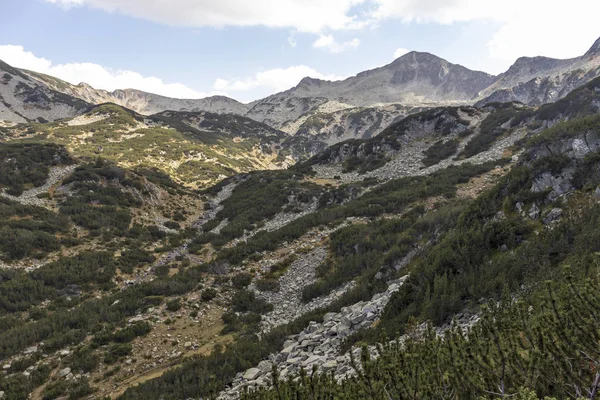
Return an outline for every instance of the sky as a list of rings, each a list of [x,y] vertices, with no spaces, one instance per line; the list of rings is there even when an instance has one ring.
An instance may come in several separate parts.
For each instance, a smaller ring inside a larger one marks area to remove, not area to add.
[[[409,51],[426,51],[466,67],[494,74],[502,73],[520,56],[543,56],[565,58],[582,55],[600,35],[597,17],[600,13],[600,0],[406,0],[0,0],[2,11],[0,29],[0,59],[14,66],[52,75],[74,84],[85,82],[96,88],[108,90],[132,88],[176,98],[200,98],[212,95],[226,95],[243,102],[249,102],[293,87],[305,76],[330,80],[339,80],[389,63]]]

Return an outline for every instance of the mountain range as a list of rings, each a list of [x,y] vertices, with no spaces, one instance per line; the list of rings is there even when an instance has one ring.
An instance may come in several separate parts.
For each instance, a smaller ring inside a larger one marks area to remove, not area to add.
[[[382,119],[380,113],[386,114],[385,119],[390,122],[388,104],[400,104],[404,109],[396,115],[404,117],[406,108],[420,108],[464,104],[482,105],[492,102],[517,101],[534,106],[558,100],[574,89],[600,74],[600,38],[582,57],[563,60],[541,57],[520,57],[505,73],[495,76],[456,65],[429,53],[409,52],[387,65],[363,72],[341,81],[327,81],[306,77],[293,88],[247,104],[222,96],[215,96],[195,100],[175,99],[131,89],[108,91],[95,89],[84,83],[73,85],[56,78],[34,72],[16,69],[4,63],[0,64],[0,94],[1,98],[0,119],[16,122],[41,118],[49,121],[76,115],[89,105],[111,102],[145,115],[149,115],[168,110],[242,115],[295,135],[308,117],[318,114],[320,119],[328,121],[318,133],[331,137],[331,121],[347,118],[344,114],[352,114],[369,108],[372,112],[371,118],[374,122]],[[352,137],[364,137],[367,128],[350,126],[345,127],[355,133]]]

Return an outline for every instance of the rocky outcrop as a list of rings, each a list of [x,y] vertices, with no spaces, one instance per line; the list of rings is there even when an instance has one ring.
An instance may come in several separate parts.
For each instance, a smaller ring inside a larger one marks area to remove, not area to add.
[[[349,307],[345,307],[338,313],[329,313],[324,316],[322,323],[312,322],[299,334],[288,337],[283,350],[276,354],[271,354],[267,360],[263,360],[259,365],[239,374],[229,388],[218,397],[222,400],[239,398],[240,391],[247,387],[252,388],[271,385],[270,373],[274,364],[279,372],[280,378],[284,379],[288,376],[296,374],[302,369],[310,372],[314,366],[321,372],[333,373],[337,379],[341,379],[350,376],[354,373],[349,352],[340,356],[339,351],[343,339],[356,332],[371,326],[377,322],[383,310],[393,294],[398,290],[409,276],[405,276],[398,280],[388,282],[388,287],[386,291],[375,295],[371,300],[357,303]]]
[[[326,307],[353,287],[354,283],[350,282],[325,296],[314,299],[307,303],[303,303],[301,299],[303,289],[316,281],[316,269],[325,259],[327,253],[325,248],[319,247],[309,253],[299,255],[298,259],[291,264],[288,269],[278,280],[280,289],[275,292],[267,291],[263,292],[256,290],[254,284],[250,288],[255,290],[258,297],[263,299],[273,305],[273,310],[262,317],[261,324],[262,332],[267,332],[273,328],[290,322],[304,314],[315,309]]]
[[[363,108],[348,108],[328,113],[319,111],[303,116],[296,126],[284,127],[292,134],[305,136],[332,145],[350,139],[368,139],[377,135],[393,123],[413,113],[418,112],[421,108],[410,107],[394,104]]]
[[[498,102],[510,102],[517,101],[529,105],[536,106],[557,101],[570,93],[570,92],[600,75],[600,67],[596,67],[588,70],[584,69],[579,69],[550,76],[537,76],[528,81],[516,83],[515,85],[497,90],[485,98],[477,102],[475,106],[482,106],[486,104]]]

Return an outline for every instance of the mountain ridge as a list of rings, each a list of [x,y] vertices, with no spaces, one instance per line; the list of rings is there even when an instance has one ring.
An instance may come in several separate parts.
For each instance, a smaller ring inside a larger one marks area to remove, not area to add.
[[[370,125],[355,130],[357,137],[364,137],[365,132],[384,129],[387,125],[377,122],[384,120],[386,124],[406,114],[391,115],[386,107],[393,104],[420,109],[456,105],[470,105],[483,106],[488,103],[518,101],[533,107],[558,100],[577,87],[600,75],[600,37],[583,56],[563,60],[540,56],[519,58],[504,72],[496,76],[484,72],[471,70],[427,52],[412,51],[383,66],[358,73],[343,80],[330,81],[309,77],[303,78],[295,87],[246,104],[225,96],[212,96],[201,99],[175,99],[134,89],[119,89],[111,92],[95,89],[86,83],[74,85],[44,74],[13,68],[4,63],[0,64],[0,70],[11,71],[26,81],[33,81],[42,90],[67,96],[68,102],[83,101],[86,105],[112,102],[145,115],[151,115],[165,111],[206,112],[242,115],[287,132],[291,135],[312,130],[300,129],[308,119],[317,116],[325,123],[318,133],[327,142],[335,142],[339,136],[339,103],[348,108],[369,108],[372,115]],[[53,105],[42,102],[38,109],[23,105],[25,97],[19,92],[15,98],[14,93],[2,93],[8,89],[3,84],[0,89],[4,104],[3,118],[16,123],[34,119],[51,120],[74,116],[85,108],[83,103],[77,108],[59,106],[54,112]],[[15,108],[27,109],[29,114],[21,116],[9,111],[11,101],[18,103]]]

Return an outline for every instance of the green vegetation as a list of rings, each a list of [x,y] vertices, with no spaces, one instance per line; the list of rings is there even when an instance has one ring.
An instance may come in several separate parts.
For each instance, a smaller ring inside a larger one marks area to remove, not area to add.
[[[244,232],[258,228],[267,220],[273,217],[279,212],[293,210],[294,205],[307,204],[320,195],[322,189],[317,185],[301,181],[303,176],[290,171],[264,171],[250,174],[236,187],[231,196],[222,203],[223,209],[217,214],[216,218],[203,227],[205,232],[210,231],[226,218],[228,222],[218,235],[208,234],[199,236],[195,241],[196,246],[191,247],[197,251],[203,243],[211,242],[215,245],[222,245],[237,237],[243,236]]]
[[[49,252],[55,251],[61,248],[61,242],[66,242],[60,239],[60,235],[67,235],[70,227],[68,218],[39,207],[22,205],[4,198],[0,198],[0,250],[6,260],[15,260],[27,257],[34,257],[41,258]]]
[[[506,105],[498,106],[498,109],[494,110],[480,125],[480,132],[470,140],[462,151],[458,154],[458,158],[469,158],[475,155],[490,149],[493,143],[510,129],[518,125],[524,117],[526,112],[512,107],[511,102]]]
[[[111,255],[105,252],[83,252],[76,256],[59,260],[43,266],[29,273],[17,272],[8,270],[0,272],[0,313],[23,311],[46,300],[50,300],[58,298],[63,290],[71,286],[92,285],[100,288],[109,289],[112,285],[111,280],[116,270],[116,266]]]
[[[424,152],[425,157],[422,161],[425,166],[427,167],[438,164],[441,161],[453,155],[458,150],[459,142],[457,139],[453,139],[445,141],[441,140],[434,144]]]
[[[28,124],[6,129],[16,137],[21,134],[30,134],[43,137],[45,141],[68,147],[73,155],[82,159],[91,160],[101,156],[115,164],[126,165],[130,168],[144,170],[157,169],[186,184],[205,187],[235,173],[261,169],[275,157],[271,148],[286,137],[284,133],[242,116],[209,114],[166,112],[147,117],[113,104],[103,104],[92,108],[83,117],[93,117],[92,122],[82,125],[72,125],[62,122]]]
[[[481,319],[466,336],[459,328],[451,329],[442,337],[438,337],[432,329],[420,332],[417,326],[412,326],[403,344],[392,342],[377,346],[381,357],[372,360],[365,348],[360,360],[354,360],[355,367],[363,366],[356,377],[340,383],[328,374],[312,374],[302,371],[297,381],[291,375],[287,381],[281,381],[274,370],[275,385],[273,389],[242,394],[242,398],[248,400],[315,398],[371,399],[410,398],[499,398],[508,397],[525,400],[544,398],[593,398],[598,388],[597,366],[600,360],[596,351],[600,333],[597,322],[600,299],[598,295],[600,287],[596,281],[584,281],[568,276],[564,281],[548,282],[545,288],[522,300],[512,301],[507,291],[499,304],[490,303],[485,309]]]
[[[65,299],[55,304],[53,313],[34,321],[16,324],[7,324],[0,332],[0,357],[4,358],[18,353],[29,346],[44,341],[45,345],[44,350],[50,352],[60,349],[67,345],[80,343],[88,334],[105,330],[106,326],[118,326],[141,310],[154,306],[165,296],[174,296],[183,294],[195,288],[201,278],[199,270],[193,268],[174,275],[131,287],[125,290],[96,299],[75,299],[70,302]],[[56,288],[49,288],[31,277],[22,280],[33,285],[33,289],[17,291],[12,289],[0,291],[8,301],[3,299],[4,304],[22,309],[32,303],[41,299],[36,298],[41,289],[48,291],[42,299],[50,299]],[[89,261],[97,264],[102,276],[106,276],[106,271],[114,270],[115,265],[109,261],[106,265],[96,261],[100,255],[88,255]],[[68,284],[72,281],[83,282],[96,278],[83,278],[62,273],[62,280],[52,279],[62,284]],[[67,265],[72,265],[71,271],[78,274],[85,268],[86,264],[69,261]],[[38,273],[45,277],[46,272],[40,268]],[[13,280],[7,282],[6,285],[14,285]],[[21,296],[13,299],[12,294]],[[55,264],[49,268],[57,268]]]
[[[66,165],[70,164],[74,161],[63,147],[54,144],[30,142],[10,143],[6,143],[0,142],[0,189],[5,186],[8,190],[8,194],[19,196],[28,186],[42,186],[48,178],[49,168],[53,166]]]
[[[376,217],[386,213],[402,213],[413,203],[421,201],[434,196],[454,197],[457,184],[468,182],[471,177],[479,175],[495,167],[497,163],[487,163],[480,165],[466,164],[450,167],[427,176],[402,178],[390,181],[373,189],[364,195],[345,204],[325,207],[316,212],[300,218],[273,232],[260,232],[246,242],[231,248],[224,249],[220,252],[219,259],[235,264],[240,262],[252,254],[266,250],[275,250],[280,243],[292,241],[300,237],[313,227],[338,223],[349,217]],[[500,161],[500,165],[507,161]]]
[[[528,147],[538,146],[552,142],[554,142],[575,136],[585,134],[591,132],[600,132],[600,115],[596,114],[594,115],[558,123],[552,127],[533,137],[526,143]]]

